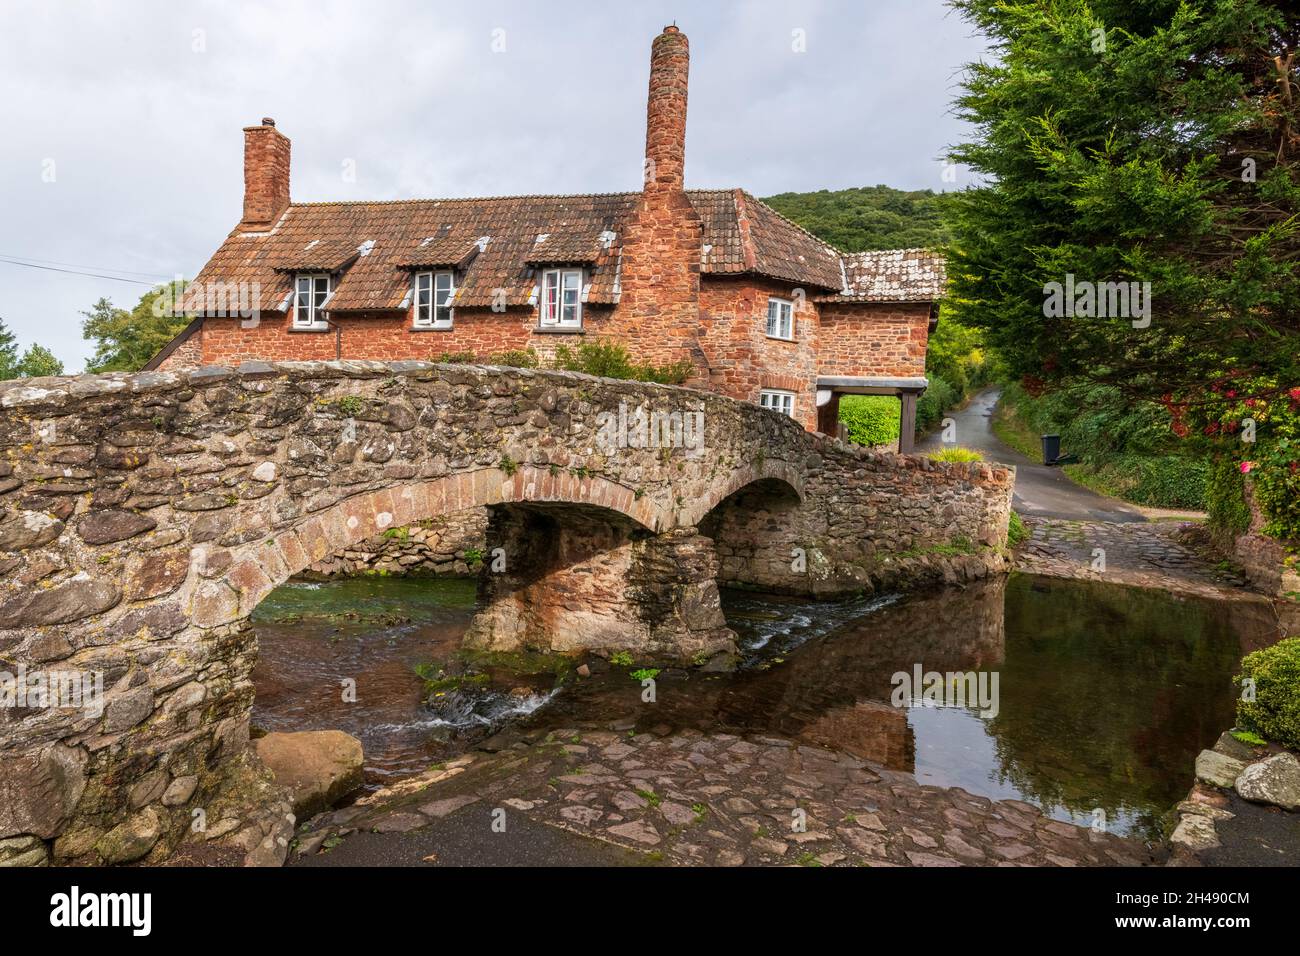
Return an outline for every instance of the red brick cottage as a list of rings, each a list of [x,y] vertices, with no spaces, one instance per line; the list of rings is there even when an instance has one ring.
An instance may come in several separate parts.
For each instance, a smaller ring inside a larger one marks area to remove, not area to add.
[[[688,384],[789,413],[808,428],[834,431],[840,393],[895,394],[902,398],[904,450],[909,450],[916,397],[925,389],[925,355],[944,281],[942,259],[918,249],[846,254],[821,241],[743,190],[686,190],[683,178],[689,53],[686,35],[670,25],[653,42],[648,100],[645,183],[640,193],[365,202],[291,203],[290,142],[269,119],[245,130],[245,196],[242,220],[199,274],[183,305],[194,320],[147,367],[170,368],[263,360],[435,358],[445,353],[472,352],[486,361],[505,351],[530,348],[546,359],[558,344],[605,338],[624,343],[638,360],[660,364],[686,359],[697,369]]]

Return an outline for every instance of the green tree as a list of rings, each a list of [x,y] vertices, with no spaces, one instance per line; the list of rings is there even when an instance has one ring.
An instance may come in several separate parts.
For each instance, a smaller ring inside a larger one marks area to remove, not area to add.
[[[762,200],[780,213],[836,247],[851,252],[870,250],[935,246],[947,240],[948,234],[941,212],[945,196],[928,190],[904,191],[881,185],[831,191],[827,190],[805,193],[784,193]]]
[[[17,377],[18,356],[15,337],[8,329],[1,317],[0,319],[0,380],[6,380]]]
[[[48,349],[38,344],[33,344],[23,354],[16,367],[16,377],[30,377],[57,376],[64,374],[64,367],[61,361]]]
[[[949,209],[953,240],[947,250],[951,302],[960,322],[985,329],[1010,372],[1032,386],[1079,379],[1115,384],[1126,396],[1209,403],[1216,399],[1207,386],[1227,373],[1267,384],[1277,395],[1300,381],[1300,192],[1295,158],[1300,154],[1300,98],[1290,52],[1300,43],[1300,26],[1293,2],[1261,0],[952,0],[954,7],[992,41],[993,57],[969,67],[957,108],[977,132],[953,156],[984,176],[986,185],[954,195]],[[1066,283],[1067,273],[1077,281],[1150,283],[1149,315],[1052,316],[1046,302],[1050,282]]]
[[[109,299],[101,298],[89,310],[82,313],[85,318],[82,323],[83,337],[95,343],[95,352],[85,367],[89,372],[138,371],[188,324],[189,318],[172,310],[172,303],[178,302],[187,283],[179,281],[154,287],[145,293],[131,311],[115,307]]]

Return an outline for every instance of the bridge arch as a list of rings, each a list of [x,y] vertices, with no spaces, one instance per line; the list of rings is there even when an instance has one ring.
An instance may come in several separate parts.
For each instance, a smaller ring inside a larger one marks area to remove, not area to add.
[[[652,533],[670,520],[651,502],[638,496],[634,490],[604,478],[521,465],[510,472],[492,467],[359,493],[309,515],[296,524],[234,550],[201,546],[195,552],[196,569],[202,579],[196,586],[191,605],[191,621],[199,628],[219,627],[246,618],[267,594],[306,568],[389,529],[475,507],[524,503],[587,506],[621,515],[640,528]]]

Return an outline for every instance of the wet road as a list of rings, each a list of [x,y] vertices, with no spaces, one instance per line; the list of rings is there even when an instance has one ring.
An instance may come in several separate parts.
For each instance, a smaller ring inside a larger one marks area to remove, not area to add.
[[[955,421],[955,435],[958,445],[979,451],[989,460],[1016,466],[1017,472],[1013,506],[1022,516],[1121,523],[1146,521],[1145,516],[1131,505],[1098,494],[1071,481],[1059,467],[1048,467],[1029,459],[998,439],[991,429],[991,417],[999,396],[998,389],[989,389],[974,396],[965,408],[946,414]],[[941,431],[936,431],[917,444],[917,452],[930,452],[942,448]]]

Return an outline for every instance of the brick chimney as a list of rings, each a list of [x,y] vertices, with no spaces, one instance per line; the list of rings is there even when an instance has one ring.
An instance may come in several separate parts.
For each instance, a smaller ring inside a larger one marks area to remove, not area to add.
[[[245,145],[244,160],[244,173],[245,189],[241,228],[248,230],[270,229],[290,203],[290,140],[275,129],[275,121],[269,117],[262,120],[261,125],[244,128]]]
[[[653,40],[647,109],[646,160],[644,188],[646,192],[663,190],[680,191],[684,189],[684,159],[689,60],[689,46],[687,38],[675,25],[669,25]]]
[[[601,333],[623,340],[640,360],[661,364],[687,359],[699,366],[708,366],[698,346],[700,323],[700,287],[702,223],[684,187],[684,150],[688,64],[688,38],[674,26],[669,26],[653,41],[647,113],[646,175],[642,191],[621,235],[620,284],[618,306]]]

